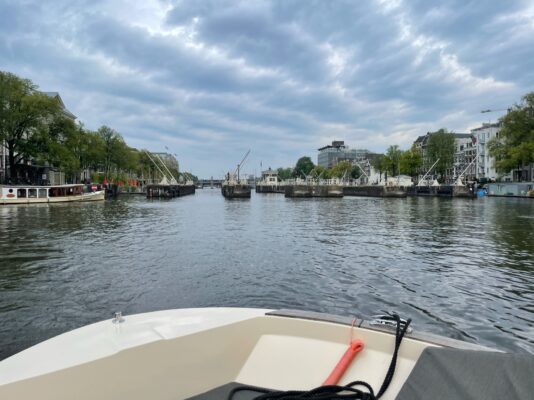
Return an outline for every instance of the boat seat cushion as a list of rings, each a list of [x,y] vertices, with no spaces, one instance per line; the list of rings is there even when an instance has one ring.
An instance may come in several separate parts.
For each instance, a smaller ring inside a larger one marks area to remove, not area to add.
[[[244,384],[233,382],[220,386],[201,394],[191,397],[185,400],[226,400],[231,390],[237,387],[244,386]],[[260,393],[253,391],[239,391],[234,395],[233,400],[251,400],[260,395]]]
[[[462,399],[532,399],[534,395],[534,355],[528,354],[511,354],[505,353],[429,347],[424,350],[398,395],[396,400],[411,400],[428,399],[439,400]]]

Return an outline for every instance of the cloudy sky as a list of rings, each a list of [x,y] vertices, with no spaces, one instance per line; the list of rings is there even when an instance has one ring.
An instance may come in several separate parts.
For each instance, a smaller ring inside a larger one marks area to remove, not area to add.
[[[168,149],[177,154],[183,168],[203,177],[220,176],[234,166],[248,148],[253,150],[245,171],[259,173],[260,167],[292,166],[301,155],[310,155],[316,162],[317,148],[339,138],[353,147],[382,151],[392,143],[407,149],[418,135],[444,127],[462,133],[490,119],[495,120],[502,112],[480,114],[481,109],[503,109],[518,101],[523,94],[534,89],[534,1],[398,0],[265,1],[79,0],[0,0],[0,68],[33,80],[44,91],[59,91],[68,108],[91,130],[105,124],[119,131],[130,145],[155,151]]]

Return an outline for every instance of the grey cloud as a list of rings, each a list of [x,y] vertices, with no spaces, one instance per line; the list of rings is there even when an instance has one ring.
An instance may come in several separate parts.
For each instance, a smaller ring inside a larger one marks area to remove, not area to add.
[[[450,129],[463,130],[481,121],[479,109],[508,106],[534,87],[534,29],[525,12],[534,12],[528,2],[403,1],[389,11],[379,2],[334,1],[176,1],[164,16],[168,0],[138,3],[93,1],[24,2],[5,0],[0,5],[0,67],[30,78],[47,90],[59,90],[71,110],[91,129],[105,123],[119,130],[131,144],[161,150],[168,145],[180,156],[181,163],[201,175],[217,175],[236,163],[245,149],[252,147],[255,161],[274,167],[291,164],[304,153],[315,157],[315,149],[334,136],[376,150],[383,150],[390,140],[404,140],[404,147],[423,130],[438,128],[445,122]],[[147,5],[160,12],[144,16]]]

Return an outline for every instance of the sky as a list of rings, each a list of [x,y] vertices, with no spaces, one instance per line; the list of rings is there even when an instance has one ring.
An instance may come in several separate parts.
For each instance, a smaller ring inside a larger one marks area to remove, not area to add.
[[[520,101],[521,96],[534,89],[534,1],[398,0],[263,1],[215,0],[112,0],[0,0],[0,69],[33,80],[43,91],[58,91],[67,106],[89,130],[106,124],[121,133],[131,147],[176,153],[182,169],[203,177],[222,177],[226,171],[233,170],[248,148],[252,152],[243,169],[247,173],[260,173],[261,169],[293,166],[299,157],[306,155],[317,161],[317,149],[335,140],[344,140],[348,146],[382,152],[393,143],[407,150],[419,135],[442,128],[464,133],[484,122],[495,121],[504,111],[481,114],[482,109],[502,110]]]

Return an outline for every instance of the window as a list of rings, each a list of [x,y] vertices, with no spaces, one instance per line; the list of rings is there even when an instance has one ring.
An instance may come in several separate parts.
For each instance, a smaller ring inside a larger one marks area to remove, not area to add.
[[[20,198],[26,198],[26,189],[17,189],[17,197]]]
[[[29,189],[28,192],[28,198],[37,198],[37,189]]]
[[[47,198],[47,189],[39,189],[39,198]]]

